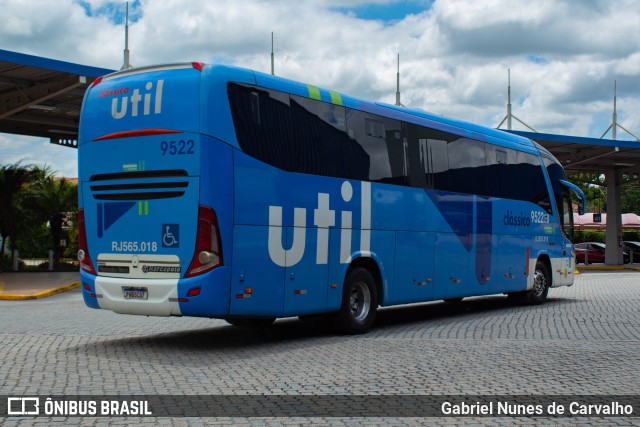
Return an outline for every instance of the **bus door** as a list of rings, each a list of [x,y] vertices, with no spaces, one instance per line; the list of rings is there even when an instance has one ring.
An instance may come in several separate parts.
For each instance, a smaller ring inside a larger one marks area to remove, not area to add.
[[[553,273],[553,277],[554,285],[569,285],[573,283],[574,278],[573,276],[575,268],[575,253],[572,242],[573,238],[573,205],[571,197],[571,191],[575,191],[573,185],[569,186],[565,185],[566,181],[560,180],[566,191],[556,197],[559,213],[560,230],[554,235],[557,243],[557,256],[559,260],[558,266]],[[580,200],[578,204],[580,211],[580,206],[584,206],[583,199],[584,196],[581,191],[575,193]]]
[[[305,256],[295,265],[286,267],[284,281],[284,316],[320,313],[326,310],[329,252],[326,253],[327,259],[320,262],[309,250],[311,256]],[[317,248],[319,235],[329,236],[329,229],[313,228],[295,230],[298,227],[286,227],[287,236],[294,236],[296,232],[306,232],[306,245],[310,248]]]
[[[470,236],[469,234],[459,235],[456,233],[436,233],[435,248],[436,246],[435,259],[436,283],[434,293],[434,299],[443,299],[463,297],[468,294],[468,269],[470,254],[468,249]]]
[[[396,245],[395,276],[393,294],[393,303],[408,303],[422,301],[427,301],[433,299],[434,286],[433,285],[434,275],[435,233],[429,232],[396,232]]]
[[[499,288],[505,292],[512,291],[521,291],[526,289],[528,269],[529,257],[531,245],[531,236],[523,234],[508,234],[499,236],[498,265],[498,278]]]
[[[584,193],[575,185],[565,180],[559,180],[565,190],[557,200],[559,213],[560,225],[561,229],[556,234],[559,254],[561,258],[561,265],[556,278],[554,273],[554,284],[561,285],[568,285],[572,284],[574,279],[573,275],[575,268],[575,251],[573,245],[573,204],[571,194],[574,193],[577,199],[578,211],[579,214],[584,214],[586,203],[586,199]]]

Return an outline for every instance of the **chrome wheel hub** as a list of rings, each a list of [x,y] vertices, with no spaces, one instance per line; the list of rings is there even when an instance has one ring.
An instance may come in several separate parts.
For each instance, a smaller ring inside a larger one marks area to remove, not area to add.
[[[357,321],[363,321],[369,313],[371,305],[371,294],[366,283],[359,281],[354,286],[350,296],[350,307],[353,318]]]
[[[533,289],[534,295],[538,296],[543,294],[547,286],[547,281],[545,276],[542,271],[538,270],[536,270],[534,276]]]

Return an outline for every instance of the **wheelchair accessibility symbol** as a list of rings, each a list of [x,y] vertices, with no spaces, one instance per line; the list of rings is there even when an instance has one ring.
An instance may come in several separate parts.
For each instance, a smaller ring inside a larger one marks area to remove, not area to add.
[[[179,224],[162,224],[162,246],[168,248],[179,247]]]

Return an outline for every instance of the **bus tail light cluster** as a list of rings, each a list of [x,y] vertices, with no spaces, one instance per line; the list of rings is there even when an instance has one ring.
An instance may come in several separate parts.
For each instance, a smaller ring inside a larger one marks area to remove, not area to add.
[[[200,205],[199,210],[196,246],[193,258],[185,276],[186,277],[193,277],[204,273],[222,265],[222,251],[217,216],[212,208]]]
[[[96,273],[91,261],[89,254],[88,249],[86,234],[85,222],[84,209],[80,209],[78,212],[78,246],[79,244],[78,258],[81,268],[85,271],[91,274],[96,275]]]

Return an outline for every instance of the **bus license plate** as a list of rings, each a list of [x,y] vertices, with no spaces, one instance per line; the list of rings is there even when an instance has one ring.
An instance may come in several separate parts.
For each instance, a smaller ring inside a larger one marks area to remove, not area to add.
[[[147,287],[122,287],[123,293],[125,299],[131,299],[148,300],[148,291]]]

